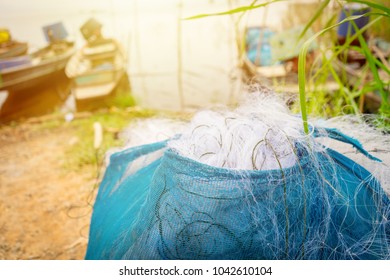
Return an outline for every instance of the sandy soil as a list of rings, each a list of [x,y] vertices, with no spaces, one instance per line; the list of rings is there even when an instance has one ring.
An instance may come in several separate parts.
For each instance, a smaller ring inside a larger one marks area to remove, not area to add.
[[[7,127],[0,129],[0,259],[84,259],[89,229],[89,224],[92,208],[87,204],[95,197],[96,169],[92,167],[87,167],[77,171],[71,171],[64,168],[65,152],[67,148],[75,142],[75,133],[70,129],[31,130],[31,126],[22,125],[15,127]]]

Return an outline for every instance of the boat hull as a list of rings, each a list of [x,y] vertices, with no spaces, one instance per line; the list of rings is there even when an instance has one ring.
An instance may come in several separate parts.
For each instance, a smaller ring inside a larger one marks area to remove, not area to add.
[[[72,81],[72,94],[75,100],[77,111],[91,110],[108,106],[109,100],[115,95],[115,91],[120,83],[124,80],[125,74],[125,60],[119,44],[113,40],[108,40],[107,44],[94,47],[86,47],[81,50],[70,59],[66,67],[65,71],[67,75]]]
[[[66,64],[74,52],[73,49],[69,49],[68,51],[60,55],[44,60],[35,63],[33,58],[31,63],[27,63],[4,69],[0,71],[0,90],[17,91],[24,90],[46,81],[54,74],[60,71],[64,71]]]
[[[52,111],[56,108],[62,105],[70,94],[70,81],[65,74],[64,70],[67,62],[74,53],[73,44],[68,42],[64,45],[51,45],[23,58],[16,58],[1,60],[3,66],[9,66],[0,70],[0,91],[2,102],[0,105],[0,122],[6,122],[24,117],[29,117],[42,115]],[[18,63],[17,61],[25,59],[26,63]]]
[[[23,118],[36,117],[51,113],[57,108],[61,107],[69,96],[71,89],[71,83],[63,71],[58,71],[55,73],[51,74],[49,78],[52,83],[39,83],[32,87],[31,87],[17,91],[8,91],[8,96],[4,103],[0,104],[0,123],[6,123]]]

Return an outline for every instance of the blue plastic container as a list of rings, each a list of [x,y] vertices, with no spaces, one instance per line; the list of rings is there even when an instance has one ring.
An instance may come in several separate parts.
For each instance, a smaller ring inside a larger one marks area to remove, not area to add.
[[[340,22],[347,18],[349,16],[357,16],[366,14],[370,12],[370,8],[368,6],[360,4],[354,3],[349,3],[351,4],[346,4],[341,11],[340,14],[338,22]],[[342,38],[345,38],[356,33],[355,27],[354,26],[351,21],[350,21],[342,23],[343,24],[339,25],[337,35]],[[363,16],[353,21],[358,29],[361,29],[368,24],[369,20],[369,16]]]
[[[272,52],[270,43],[270,39],[275,33],[268,28],[258,27],[251,27],[247,29],[246,35],[247,55],[249,60],[254,64],[258,66],[269,66],[273,64],[272,57]]]

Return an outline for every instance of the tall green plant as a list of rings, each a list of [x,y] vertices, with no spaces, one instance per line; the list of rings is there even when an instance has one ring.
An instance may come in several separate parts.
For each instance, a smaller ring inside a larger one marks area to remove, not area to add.
[[[309,94],[306,88],[307,69],[306,60],[308,49],[312,42],[342,24],[348,22],[355,26],[355,34],[347,38],[346,42],[342,46],[332,47],[333,54],[327,59],[324,55],[321,67],[314,72],[311,78],[314,79],[321,75],[330,74],[340,86],[342,94],[349,105],[351,105],[355,113],[359,112],[358,108],[354,99],[362,95],[369,90],[379,90],[381,97],[381,103],[379,111],[382,118],[386,119],[390,118],[390,106],[388,100],[389,95],[388,90],[389,84],[384,84],[381,80],[378,73],[378,68],[390,74],[390,69],[373,55],[364,39],[363,34],[367,29],[385,18],[390,20],[390,9],[383,4],[362,0],[347,0],[347,2],[364,4],[372,8],[375,11],[362,15],[354,16],[350,15],[340,22],[333,24],[329,23],[336,18],[335,14],[324,28],[315,34],[304,43],[300,51],[298,63],[299,104],[303,122],[304,132],[309,133],[308,124],[307,98]],[[351,43],[357,39],[360,43],[360,47],[353,47],[364,54],[368,63],[368,67],[373,75],[373,81],[364,85],[359,89],[355,88],[352,92],[345,86],[343,81],[338,75],[332,65],[332,63],[342,53],[347,49],[351,47]],[[229,15],[237,13],[242,13],[254,9],[264,7],[273,3],[282,1],[284,0],[275,0],[256,5],[257,1],[253,1],[250,5],[236,8],[225,12],[196,15],[186,19],[197,19],[210,16],[214,16]],[[302,38],[306,32],[321,15],[332,1],[326,0],[321,2],[317,10],[305,26],[299,38]],[[375,16],[375,18],[364,27],[360,29],[357,28],[354,21],[364,16]],[[341,7],[341,3],[337,1]],[[342,106],[342,104],[337,105]]]
[[[298,77],[299,87],[300,105],[303,122],[304,130],[308,134],[308,124],[306,102],[306,62],[307,52],[309,47],[313,42],[316,39],[320,36],[346,22],[353,22],[358,19],[368,15],[364,14],[364,15],[353,16],[349,16],[340,22],[336,24],[330,26],[320,31],[315,34],[304,43],[302,47],[299,55],[298,64]],[[362,34],[366,29],[362,29],[357,31],[355,35],[348,39],[346,43],[341,47],[333,54],[332,58],[339,54],[347,48],[356,37],[362,40]],[[367,45],[364,45],[364,48],[366,56],[372,59],[372,55],[369,51]],[[342,86],[342,82],[338,79],[337,74],[331,73],[338,83]],[[322,67],[328,66],[327,64],[331,62],[329,59]],[[385,102],[382,102],[383,106],[386,106],[386,99]],[[378,75],[377,69],[375,67],[376,75]],[[378,80],[375,78],[376,82]],[[372,64],[375,62],[371,62]],[[376,19],[379,20],[380,18]]]
[[[386,86],[379,77],[378,68],[382,69],[387,73],[389,73],[389,68],[382,63],[373,55],[368,46],[363,34],[369,27],[380,21],[384,18],[390,18],[390,9],[383,5],[367,1],[353,0],[347,2],[361,3],[373,8],[378,11],[358,16],[350,16],[338,23],[325,28],[310,38],[302,47],[299,57],[299,68],[298,72],[299,78],[299,84],[300,104],[305,132],[308,132],[306,100],[307,93],[305,85],[306,75],[306,59],[307,49],[309,45],[313,40],[327,32],[346,22],[350,22],[356,31],[354,35],[348,38],[344,45],[334,49],[333,54],[330,58],[324,61],[322,67],[313,75],[317,75],[325,69],[328,69],[334,78],[340,85],[341,87],[345,88],[342,82],[330,64],[335,59],[348,48],[350,48],[353,41],[358,39],[361,47],[353,47],[365,55],[370,70],[373,75],[373,82],[371,82],[369,87],[363,86],[363,89],[358,91],[358,96],[364,95],[365,91],[364,89],[377,90],[380,92],[381,98],[381,103],[379,111],[380,115],[384,120],[390,117],[390,108],[388,100],[389,95],[385,87]],[[355,20],[364,16],[377,16],[367,26],[359,30],[355,24]],[[353,93],[349,92],[345,99],[349,99],[354,107],[354,111],[358,112],[356,105],[352,99],[357,96]],[[318,12],[317,12],[306,26],[303,34],[318,17]],[[324,5],[321,5],[318,11],[324,10]],[[328,5],[329,1],[324,2],[324,4]]]

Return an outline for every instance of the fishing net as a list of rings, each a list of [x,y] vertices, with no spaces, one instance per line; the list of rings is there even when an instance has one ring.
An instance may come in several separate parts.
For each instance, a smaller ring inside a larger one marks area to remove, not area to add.
[[[380,161],[365,150],[359,142],[336,129],[311,125],[310,135],[306,135],[301,128],[301,119],[291,114],[282,104],[269,97],[255,96],[233,111],[208,111],[197,114],[181,135],[164,141],[133,147],[113,154],[98,192],[92,217],[86,259],[390,259],[390,253],[390,203],[380,181],[360,165],[337,151],[324,146],[318,139],[330,138],[350,145],[372,161]]]

